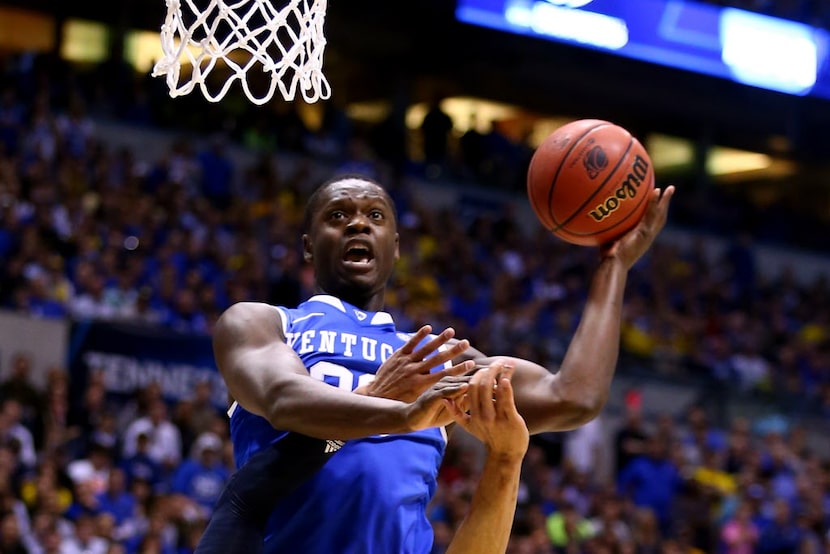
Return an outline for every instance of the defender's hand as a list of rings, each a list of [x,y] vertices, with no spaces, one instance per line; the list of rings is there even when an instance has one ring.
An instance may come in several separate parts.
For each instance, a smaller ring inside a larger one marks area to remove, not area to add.
[[[489,367],[479,370],[471,379],[466,401],[462,403],[461,397],[452,397],[445,401],[455,421],[467,431],[481,440],[490,454],[514,460],[525,456],[529,443],[529,432],[524,421],[516,409],[511,382],[514,370],[513,365],[508,365],[502,360],[496,360]]]
[[[454,337],[454,329],[448,328],[419,348],[418,345],[432,332],[431,325],[425,325],[418,330],[407,342],[384,362],[378,370],[375,379],[367,385],[365,391],[358,391],[373,396],[399,400],[405,402],[414,402],[420,395],[445,377],[460,375],[466,372],[470,368],[465,362],[446,369],[442,369],[431,373],[432,369],[454,359],[469,348],[469,340],[461,340],[444,350],[438,351]]]
[[[442,379],[424,392],[413,402],[407,405],[407,420],[412,431],[447,425],[453,421],[453,417],[446,404],[446,400],[459,400],[469,389],[470,376],[449,376]],[[459,365],[465,366],[465,370],[470,369],[475,365],[471,360]]]
[[[669,186],[664,190],[654,189],[648,200],[649,204],[642,219],[634,228],[617,240],[602,247],[600,252],[604,258],[618,258],[623,264],[626,269],[630,269],[649,248],[666,223],[668,210],[671,198],[675,191],[675,186]]]

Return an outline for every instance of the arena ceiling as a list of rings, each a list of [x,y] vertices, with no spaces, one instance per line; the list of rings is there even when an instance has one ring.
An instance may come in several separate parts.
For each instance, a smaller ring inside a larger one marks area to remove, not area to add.
[[[418,0],[414,3],[384,0],[329,0],[326,28],[328,43],[325,68],[333,84],[348,89],[349,101],[363,101],[393,95],[398,85],[410,86],[418,102],[436,92],[477,97],[521,105],[542,114],[572,117],[598,117],[612,120],[640,132],[657,131],[760,152],[773,153],[822,165],[830,146],[830,102],[780,94],[591,51],[534,39],[516,37],[455,22],[453,0]],[[49,12],[60,17],[76,17],[156,31],[165,17],[165,0],[119,0],[101,4],[101,0],[0,0],[0,4],[14,5]]]

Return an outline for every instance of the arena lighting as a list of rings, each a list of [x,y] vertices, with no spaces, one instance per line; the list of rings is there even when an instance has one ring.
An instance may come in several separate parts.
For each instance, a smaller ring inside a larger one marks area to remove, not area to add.
[[[525,27],[536,34],[613,50],[621,48],[628,43],[628,30],[625,22],[619,18],[597,13],[559,6],[544,2],[533,2],[513,1],[505,8],[505,19],[517,27]]]
[[[772,158],[765,154],[752,152],[743,151],[721,147],[721,148],[712,149],[707,157],[706,164],[706,170],[708,174],[717,177],[723,176],[763,170],[770,168],[773,163]]]
[[[787,20],[691,0],[594,0],[581,6],[583,0],[458,0],[455,17],[462,22],[517,34],[599,50],[630,58],[730,80],[739,83],[793,95],[808,95],[830,99],[830,65],[827,61],[830,36],[826,30]]]
[[[723,62],[731,69],[736,81],[793,94],[807,94],[816,83],[818,62],[817,44],[812,38],[810,26],[735,9],[725,9],[720,16],[720,32]]]
[[[579,8],[584,6],[592,2],[594,0],[547,0],[547,2],[555,5],[562,6],[570,8]]]

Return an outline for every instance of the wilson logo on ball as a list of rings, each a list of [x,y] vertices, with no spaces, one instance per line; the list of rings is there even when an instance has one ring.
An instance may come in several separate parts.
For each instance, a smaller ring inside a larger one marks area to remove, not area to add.
[[[604,150],[599,146],[594,146],[582,160],[590,178],[594,179],[598,176],[600,172],[608,166],[608,158]]]
[[[631,170],[627,175],[625,179],[615,191],[613,195],[608,197],[605,201],[593,210],[589,212],[589,215],[599,222],[611,215],[614,211],[618,209],[623,201],[635,198],[639,188],[649,173],[649,162],[639,155],[634,158]]]

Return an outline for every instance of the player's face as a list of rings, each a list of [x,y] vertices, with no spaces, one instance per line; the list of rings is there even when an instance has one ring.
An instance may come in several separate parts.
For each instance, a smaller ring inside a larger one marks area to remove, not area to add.
[[[394,211],[388,196],[383,189],[370,182],[351,178],[331,184],[323,192],[312,220],[309,233],[303,237],[305,259],[313,264],[317,284],[324,292],[337,296],[351,303],[368,309],[379,310],[383,304],[383,292],[399,254]]]

